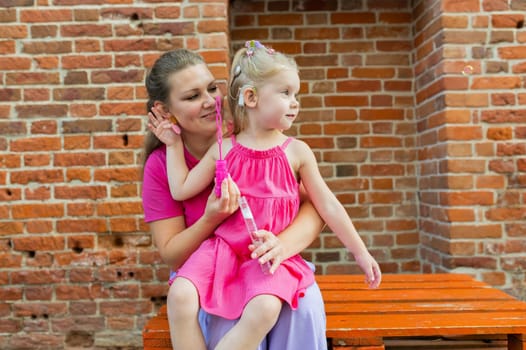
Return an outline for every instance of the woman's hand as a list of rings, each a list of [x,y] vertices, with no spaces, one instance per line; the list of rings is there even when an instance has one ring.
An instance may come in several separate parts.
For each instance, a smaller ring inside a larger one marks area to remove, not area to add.
[[[270,274],[274,273],[285,258],[284,249],[282,244],[280,240],[271,232],[264,230],[259,230],[256,234],[262,242],[261,244],[250,244],[248,249],[252,251],[251,258],[258,259],[258,262],[262,265],[270,261],[271,263]]]
[[[234,181],[228,176],[221,184],[221,197],[218,198],[215,194],[215,191],[212,191],[207,201],[204,215],[210,220],[214,220],[218,224],[228,217],[238,209],[239,205],[238,201],[240,196],[240,192]]]
[[[148,129],[154,133],[157,138],[162,142],[168,146],[172,146],[178,142],[181,142],[180,131],[179,127],[171,121],[168,117],[164,116],[160,110],[155,107],[154,106],[148,114]]]

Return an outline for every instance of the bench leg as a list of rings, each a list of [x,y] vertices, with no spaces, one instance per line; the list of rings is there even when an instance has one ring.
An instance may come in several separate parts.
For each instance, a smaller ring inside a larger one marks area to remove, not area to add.
[[[511,334],[509,335],[508,336],[508,350],[526,350],[526,334]]]

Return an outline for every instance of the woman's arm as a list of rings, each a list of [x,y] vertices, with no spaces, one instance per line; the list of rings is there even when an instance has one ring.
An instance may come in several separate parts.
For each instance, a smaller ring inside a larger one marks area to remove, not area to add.
[[[298,213],[291,224],[277,236],[268,231],[262,230],[258,231],[257,235],[260,236],[264,243],[258,246],[251,245],[249,248],[253,250],[252,258],[257,258],[261,264],[271,261],[272,265],[270,272],[273,273],[279,266],[281,262],[299,253],[309,246],[318,236],[325,224],[308,198],[302,195],[303,200]],[[303,187],[300,187],[303,193]]]

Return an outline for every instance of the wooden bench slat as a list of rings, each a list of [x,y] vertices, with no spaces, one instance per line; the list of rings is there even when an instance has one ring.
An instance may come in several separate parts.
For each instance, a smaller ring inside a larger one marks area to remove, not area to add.
[[[384,290],[380,289],[370,290],[350,290],[346,291],[336,290],[322,290],[322,295],[325,302],[369,301],[376,301],[381,302],[402,300],[409,301],[441,301],[448,300],[452,301],[457,300],[515,300],[504,292],[489,288],[482,288],[477,290],[476,293],[471,289],[459,289],[448,289],[444,290],[440,289],[412,290]]]
[[[494,334],[526,333],[526,312],[490,312],[486,313],[476,312],[465,312],[459,317],[451,313],[446,312],[442,313],[411,313],[382,315],[372,314],[362,317],[342,317],[338,315],[327,315],[327,337],[369,337],[380,336],[384,337],[395,336],[412,336],[440,335]]]
[[[382,274],[382,283],[395,282],[418,282],[416,281],[440,283],[450,281],[474,281],[471,276],[464,274],[444,273],[446,274]],[[317,283],[330,282],[358,282],[363,283],[364,279],[364,275],[315,275]]]
[[[382,282],[382,283],[379,289],[382,290],[407,289],[440,289],[463,288],[487,288],[487,284],[475,280],[473,281],[447,281],[443,283],[439,283],[427,281],[409,282]],[[319,287],[324,290],[371,290],[363,281],[359,282],[354,281],[350,282],[323,282],[319,283]]]
[[[455,313],[467,311],[478,311],[482,312],[499,311],[517,311],[521,310],[526,311],[526,303],[518,305],[514,300],[500,300],[496,301],[492,300],[487,301],[475,300],[473,301],[458,301],[453,304],[446,301],[435,302],[431,303],[419,302],[402,302],[396,301],[388,303],[366,302],[325,303],[325,312],[328,314],[363,314],[371,313],[388,314],[392,313],[431,312],[450,312]]]

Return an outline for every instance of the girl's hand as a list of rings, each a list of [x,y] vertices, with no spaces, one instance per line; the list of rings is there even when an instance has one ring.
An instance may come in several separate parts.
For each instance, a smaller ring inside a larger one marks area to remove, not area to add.
[[[240,196],[240,192],[236,184],[230,177],[224,179],[221,185],[221,198],[216,196],[214,191],[212,191],[208,198],[204,215],[208,217],[211,220],[215,221],[219,224],[239,208],[238,200]]]
[[[249,250],[253,251],[251,252],[251,258],[258,259],[259,264],[263,264],[269,261],[271,262],[270,274],[274,273],[284,259],[284,249],[280,240],[271,232],[264,230],[259,230],[256,234],[261,240],[263,243],[257,245],[253,244],[249,244]]]
[[[375,259],[371,256],[369,252],[366,251],[365,253],[355,256],[355,260],[359,266],[365,274],[366,278],[365,282],[368,284],[369,288],[376,288],[380,285],[381,279],[381,271],[378,264]]]
[[[153,107],[151,111],[148,114],[148,129],[153,132],[160,141],[164,143],[168,146],[172,146],[178,142],[181,142],[180,131],[179,127],[170,120],[170,118],[163,116],[161,111]]]

